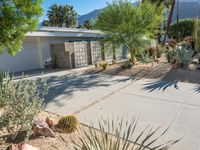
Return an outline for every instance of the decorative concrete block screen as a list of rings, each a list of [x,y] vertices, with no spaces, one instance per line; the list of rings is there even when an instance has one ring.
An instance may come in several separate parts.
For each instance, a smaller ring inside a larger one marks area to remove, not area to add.
[[[127,59],[128,57],[128,51],[126,47],[122,45],[120,46],[115,49],[116,51],[116,59],[117,61],[121,61]]]
[[[66,51],[64,42],[63,44],[51,44],[51,51],[52,63],[52,67],[55,68],[70,68],[70,60],[69,51]]]
[[[105,61],[109,61],[107,62],[112,61],[113,61],[113,48],[112,44],[108,43],[105,43],[104,45],[104,49]]]
[[[86,66],[88,65],[87,50],[87,42],[74,42],[74,51],[75,67],[77,68],[81,67]]]
[[[96,41],[91,41],[90,44],[91,56],[92,60],[92,64],[94,64],[98,63],[102,61],[102,53],[101,46],[100,42]]]

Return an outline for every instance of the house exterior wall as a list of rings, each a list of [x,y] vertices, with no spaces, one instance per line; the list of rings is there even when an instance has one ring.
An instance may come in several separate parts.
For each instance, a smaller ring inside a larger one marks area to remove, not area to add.
[[[13,72],[18,72],[25,71],[29,70],[40,69],[44,68],[44,65],[45,61],[51,58],[51,50],[50,45],[52,44],[56,44],[63,43],[71,41],[87,41],[94,40],[94,38],[84,37],[86,38],[80,37],[37,37],[27,36],[24,41],[23,45],[23,49],[18,53],[14,56],[11,56],[6,53],[2,55],[0,55],[0,68],[2,68],[6,71]]]
[[[41,68],[41,66],[39,58],[40,58],[39,55],[37,45],[37,39],[34,37],[30,38],[26,38],[24,41],[23,45],[23,49],[14,56],[10,56],[9,54],[5,53],[4,52],[1,56],[0,54],[0,68],[2,68],[6,71],[13,72],[17,72],[21,71],[30,70]]]

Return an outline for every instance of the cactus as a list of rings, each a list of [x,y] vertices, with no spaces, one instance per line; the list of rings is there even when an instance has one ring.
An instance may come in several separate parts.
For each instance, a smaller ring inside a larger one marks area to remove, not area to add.
[[[78,118],[77,120],[76,116],[72,115],[68,115],[70,116],[65,116],[60,119],[58,123],[58,128],[59,128],[64,132],[69,134],[74,132],[77,128],[79,123],[78,122]]]

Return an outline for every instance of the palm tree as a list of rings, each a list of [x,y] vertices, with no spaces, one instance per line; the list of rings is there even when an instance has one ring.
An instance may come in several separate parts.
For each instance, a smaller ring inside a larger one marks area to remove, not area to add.
[[[77,25],[77,15],[78,15],[73,8],[74,7],[69,5],[65,5],[61,7],[61,13],[63,16],[64,22],[64,26],[67,27],[76,27]]]
[[[93,24],[92,20],[87,20],[85,21],[83,27],[84,25],[84,28],[88,29],[92,29],[93,28]]]
[[[165,38],[164,36],[163,45],[165,43],[167,36],[169,33],[171,23],[173,14],[174,13],[175,1],[176,0],[171,0],[170,3],[171,7],[170,8],[170,12],[168,18],[167,24]]]
[[[158,5],[156,6],[160,6],[163,2],[167,9],[168,8],[169,9],[170,7],[170,10],[169,15],[167,20],[166,33],[163,41],[163,45],[165,43],[167,36],[169,33],[171,23],[173,14],[174,13],[174,9],[176,0],[146,0],[149,1],[154,4],[156,3]],[[143,3],[145,0],[142,0]]]
[[[47,16],[48,16],[48,23],[49,21],[48,26],[61,27],[62,27],[62,23],[63,21],[60,15],[60,6],[59,6],[56,4],[53,5],[49,7],[51,8],[49,8]]]
[[[55,4],[53,5],[49,8],[49,10],[47,16],[48,16],[48,20],[43,21],[43,23],[42,24],[47,26],[60,27],[76,27],[77,23],[77,15],[78,15],[73,8],[73,6],[67,5],[59,5]]]

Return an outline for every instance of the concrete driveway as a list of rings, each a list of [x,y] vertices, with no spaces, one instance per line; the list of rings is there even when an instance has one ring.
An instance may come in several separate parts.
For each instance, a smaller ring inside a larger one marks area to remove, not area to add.
[[[48,76],[48,83],[50,86],[50,91],[46,98],[45,110],[62,115],[76,113],[81,122],[90,125],[92,121],[95,124],[102,117],[105,119],[111,117],[125,117],[130,120],[134,116],[140,116],[139,127],[142,128],[149,124],[153,127],[162,127],[163,130],[170,127],[167,134],[163,139],[163,141],[169,140],[183,138],[178,144],[173,147],[173,149],[180,150],[200,150],[200,85],[191,84],[187,83],[163,81],[146,79],[138,80],[129,77],[111,76],[100,74],[95,74],[91,75],[87,74],[83,74],[76,72],[69,72],[60,74],[58,73]]]

